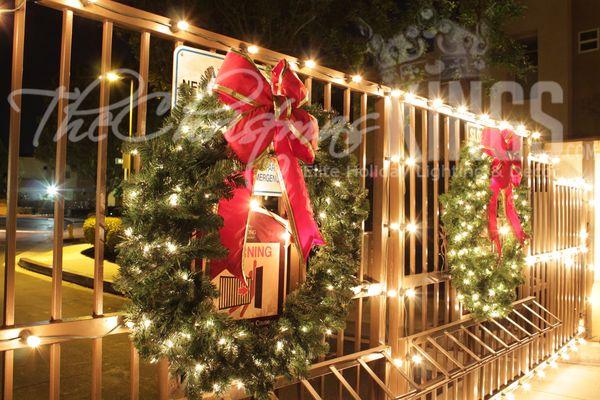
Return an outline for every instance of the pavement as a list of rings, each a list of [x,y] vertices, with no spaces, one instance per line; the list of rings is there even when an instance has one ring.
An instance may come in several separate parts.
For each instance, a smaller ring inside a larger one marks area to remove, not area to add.
[[[17,267],[15,281],[15,321],[17,325],[48,321],[50,315],[51,293],[51,279],[47,276]],[[61,344],[61,375],[60,398],[64,400],[79,400],[91,397],[91,380],[92,376],[91,357],[92,347],[91,340],[81,339]],[[20,349],[15,351],[14,380],[14,398],[18,400],[36,400],[49,398],[49,346],[42,346],[37,349]],[[114,400],[129,399],[129,344],[127,335],[112,335],[103,339],[103,363],[102,367],[103,391],[103,398]],[[49,254],[52,247],[52,225],[47,223],[48,218],[28,218],[24,222],[19,217],[17,237],[17,259],[26,254]],[[92,314],[93,304],[93,291],[86,287],[63,281],[62,289],[63,301],[63,319],[75,318]],[[157,366],[140,360],[140,399],[159,399],[156,376]],[[103,296],[105,313],[122,311],[127,301],[125,298],[108,293]],[[0,281],[3,281],[5,256],[4,232],[0,226]],[[0,283],[0,307],[3,307],[2,284]],[[72,253],[70,248],[64,253]]]
[[[588,342],[580,347],[578,352],[571,352],[569,361],[561,360],[558,364],[558,368],[545,368],[546,375],[543,379],[535,378],[530,381],[531,389],[527,390],[520,388],[514,391],[514,398],[519,400],[600,400],[600,342]]]

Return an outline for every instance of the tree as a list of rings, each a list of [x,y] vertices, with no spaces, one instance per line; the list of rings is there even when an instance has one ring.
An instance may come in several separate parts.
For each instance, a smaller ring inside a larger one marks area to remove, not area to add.
[[[469,31],[483,34],[489,50],[483,56],[487,68],[484,74],[487,79],[491,79],[491,67],[505,69],[522,76],[531,68],[525,57],[522,46],[505,32],[505,25],[523,12],[524,8],[517,0],[299,0],[185,0],[178,3],[176,11],[171,3],[155,0],[130,1],[131,5],[147,10],[168,15],[175,20],[185,18],[194,24],[212,31],[236,37],[276,51],[307,58],[315,58],[323,65],[349,72],[360,71],[373,81],[381,81],[382,77],[377,64],[377,55],[369,52],[369,43],[372,37],[368,32],[389,40],[413,27],[425,30],[429,29],[428,21],[421,15],[429,9],[439,18],[446,18],[459,24]],[[171,57],[171,49],[165,52],[153,47],[153,57]],[[480,31],[485,26],[485,32]]]

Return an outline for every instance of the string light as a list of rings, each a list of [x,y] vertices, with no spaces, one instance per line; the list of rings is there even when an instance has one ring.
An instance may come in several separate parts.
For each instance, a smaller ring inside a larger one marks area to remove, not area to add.
[[[173,24],[172,25],[171,30],[174,32],[182,31],[186,31],[188,30],[190,26],[188,22],[184,20],[180,20]]]
[[[432,107],[437,110],[438,109],[442,108],[444,105],[443,101],[441,98],[437,98],[432,101]]]
[[[417,232],[417,225],[413,223],[409,223],[406,225],[406,229],[409,233],[413,234]]]
[[[413,355],[412,358],[412,362],[417,365],[419,365],[422,361],[422,357],[418,355]]]
[[[316,62],[313,60],[311,59],[309,59],[305,61],[304,64],[305,67],[311,69],[316,67]]]
[[[416,296],[416,292],[415,289],[411,288],[410,288],[405,291],[405,296],[408,298],[414,298]]]
[[[407,157],[405,161],[405,165],[408,167],[414,167],[416,164],[416,159],[412,157]]]
[[[391,96],[396,98],[400,97],[401,93],[402,93],[400,89],[393,89],[391,92]]]
[[[256,211],[260,209],[261,208],[261,204],[259,200],[257,199],[252,199],[250,202],[250,206],[251,210]]]
[[[352,82],[356,83],[360,83],[362,80],[362,79],[361,75],[356,74],[351,77]]]
[[[255,45],[251,45],[247,47],[247,50],[249,54],[255,54],[259,52],[259,48]]]

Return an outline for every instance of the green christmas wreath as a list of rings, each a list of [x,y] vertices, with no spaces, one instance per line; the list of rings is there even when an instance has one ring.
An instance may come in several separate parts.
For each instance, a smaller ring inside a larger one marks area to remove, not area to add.
[[[507,225],[501,226],[502,242],[502,256],[493,247],[488,234],[488,214],[487,209],[492,193],[489,187],[492,162],[492,157],[482,151],[481,145],[470,143],[462,149],[457,169],[451,180],[449,191],[441,196],[442,210],[442,218],[445,234],[446,257],[450,268],[452,284],[457,290],[458,298],[471,313],[479,320],[503,317],[512,309],[512,304],[516,298],[516,288],[523,282],[522,270],[525,265],[525,254],[522,244],[510,231]],[[530,229],[530,208],[528,200],[528,189],[526,185],[521,185],[514,188],[513,195],[517,212],[523,222],[523,229],[527,234]],[[498,215],[504,215],[504,201],[499,203]]]
[[[171,371],[182,377],[189,398],[198,398],[207,392],[222,392],[232,385],[237,386],[256,398],[266,398],[278,376],[297,377],[304,375],[312,360],[327,352],[326,336],[343,328],[354,288],[358,283],[355,276],[359,266],[361,225],[367,214],[367,194],[360,188],[358,163],[354,157],[333,157],[345,148],[344,136],[348,131],[347,123],[331,120],[332,114],[315,107],[308,109],[318,120],[321,127],[319,148],[314,166],[304,168],[308,190],[326,245],[315,250],[309,259],[306,280],[299,288],[287,296],[282,314],[272,322],[259,324],[246,320],[235,320],[216,310],[212,300],[219,294],[209,277],[201,272],[193,272],[190,267],[195,260],[221,258],[226,254],[217,233],[223,222],[215,210],[220,198],[232,196],[231,182],[241,186],[242,178],[233,178],[245,168],[227,146],[223,133],[234,114],[206,89],[213,72],[207,71],[198,96],[182,87],[177,105],[165,122],[160,136],[135,145],[143,161],[143,168],[124,188],[124,217],[125,237],[119,252],[120,275],[117,281],[118,288],[131,300],[126,319],[135,345],[144,358],[155,360],[165,357],[170,361]],[[339,175],[321,173],[328,170],[339,171]],[[190,239],[198,230],[203,233],[199,238]]]

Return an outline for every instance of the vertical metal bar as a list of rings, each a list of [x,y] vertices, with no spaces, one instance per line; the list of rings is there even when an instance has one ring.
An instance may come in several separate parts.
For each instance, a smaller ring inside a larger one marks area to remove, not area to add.
[[[389,222],[399,225],[404,219],[404,165],[401,161],[404,153],[404,112],[403,105],[398,98],[392,97],[389,123],[390,139],[390,167]],[[400,294],[403,286],[404,271],[405,239],[405,231],[401,229],[389,230],[388,247],[387,289]],[[389,298],[389,341],[393,358],[403,357],[406,350],[405,341],[399,340],[405,333],[404,314],[404,306],[405,296],[396,295]],[[407,388],[406,381],[400,378],[397,373],[390,376],[390,387],[393,392],[404,392]]]
[[[409,202],[410,206],[409,217],[409,222],[413,224],[416,223],[416,169],[414,165],[409,167]],[[416,161],[416,111],[414,105],[409,105],[409,139],[408,141],[409,159]],[[410,274],[413,275],[416,273],[416,237],[414,233],[409,234],[409,262]],[[410,334],[414,333],[415,325],[414,317],[415,311],[415,305],[414,301],[409,301],[408,318],[408,333]]]
[[[158,366],[158,376],[159,398],[161,400],[169,400],[169,364],[168,359],[164,358],[159,361]]]
[[[365,189],[367,169],[366,171],[367,140],[366,136],[367,122],[366,118],[368,106],[368,94],[362,93],[360,99],[360,115],[361,121],[360,125],[361,135],[361,143],[359,149],[359,155],[361,174],[360,184],[363,189]],[[355,328],[355,336],[354,351],[357,352],[361,351],[362,341],[363,302],[363,298],[359,298],[356,305]],[[365,225],[363,220],[362,225],[361,246],[361,261],[358,274],[358,279],[361,283],[364,277],[365,265],[368,261],[368,250],[365,241],[366,236],[365,231]],[[360,393],[360,367],[355,368],[356,390]]]
[[[439,202],[440,162],[439,164],[440,154],[439,148],[440,142],[440,117],[438,112],[434,112],[433,117],[433,130],[432,151],[433,171],[435,171],[432,177],[433,181],[433,253],[434,271],[436,272],[440,271],[440,267],[439,263],[440,259],[440,246],[439,242],[440,236],[439,231],[440,227],[439,220]],[[439,283],[434,283],[434,290],[433,298],[434,304],[434,315],[433,315],[436,326],[439,320],[439,292],[440,290]]]
[[[351,101],[351,90],[352,89],[348,88],[344,90],[343,99],[343,116],[346,121],[350,121]]]
[[[324,101],[323,106],[325,110],[331,110],[331,96],[332,86],[331,82],[326,82],[324,85]]]
[[[388,205],[389,196],[388,189],[388,174],[384,166],[388,157],[389,141],[389,129],[388,125],[391,101],[389,97],[384,97],[377,100],[376,109],[378,116],[377,124],[379,128],[375,142],[374,156],[375,174],[373,178],[373,242],[373,262],[371,270],[371,277],[378,282],[385,282],[386,274],[386,251],[387,241]],[[370,346],[375,347],[385,342],[386,323],[385,318],[386,298],[381,296],[370,297]],[[386,363],[377,363],[377,370],[382,373],[381,369]],[[376,391],[375,397],[379,397],[382,392]]]
[[[62,277],[64,214],[64,192],[66,163],[67,141],[68,141],[66,127],[68,120],[68,112],[66,107],[68,103],[67,95],[70,87],[70,70],[73,16],[73,12],[69,10],[64,10],[61,43],[61,56],[59,78],[59,91],[58,110],[55,176],[55,185],[60,189],[54,200],[54,239],[53,258],[52,279],[51,320],[60,320],[62,316]]]
[[[92,340],[92,373],[91,396],[92,400],[102,400],[102,345],[103,339],[98,338]]]
[[[140,369],[139,360],[139,355],[132,341],[130,341],[130,400],[139,400],[139,367]]]
[[[55,197],[54,208],[54,237],[52,279],[51,320],[62,320],[62,272],[63,250],[64,202],[63,191],[65,183],[66,158],[67,148],[67,133],[66,128],[68,121],[68,113],[67,108],[68,100],[67,96],[70,86],[70,73],[73,15],[72,10],[63,10],[59,80],[59,88],[56,155],[55,180],[54,184],[60,189]],[[50,400],[58,400],[60,396],[61,344],[54,344],[53,343],[50,347],[50,369],[49,396]]]
[[[304,83],[305,86],[307,90],[307,99],[306,104],[310,105],[312,102],[312,77],[309,76],[305,78]]]
[[[149,32],[142,32],[140,36],[140,59],[139,72],[140,78],[138,91],[137,112],[137,123],[136,136],[140,137],[145,136],[146,132],[147,108],[148,81],[149,69],[150,42],[151,37]],[[141,164],[140,155],[136,154],[134,160],[134,169],[135,173],[139,173]]]
[[[429,144],[428,127],[428,111],[422,108],[421,113],[421,189],[422,193],[421,200],[421,233],[422,273],[428,273],[428,224],[429,212],[428,205],[428,180],[429,176],[428,151]],[[425,330],[429,327],[427,318],[428,312],[428,285],[421,285],[421,330]],[[416,209],[413,202],[410,207]]]
[[[96,185],[96,212],[95,241],[94,245],[95,251],[94,278],[94,299],[93,314],[98,316],[103,314],[103,268],[104,258],[105,222],[106,200],[107,190],[106,186],[107,178],[107,144],[108,140],[109,114],[108,108],[109,104],[110,89],[108,79],[102,79],[100,85],[99,121],[98,132],[97,178]],[[112,37],[113,33],[113,23],[105,20],[103,24],[101,73],[104,78],[111,68]]]
[[[10,111],[7,181],[7,192],[6,241],[4,284],[4,299],[2,325],[6,327],[14,324],[15,318],[15,274],[16,252],[16,227],[17,217],[19,152],[22,97],[19,93],[13,96],[14,104]],[[26,0],[21,0],[14,3],[19,8],[14,15],[13,42],[11,76],[11,92],[22,90],[24,44],[25,40],[25,30]],[[13,400],[14,350],[3,352],[3,400]]]

